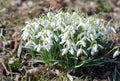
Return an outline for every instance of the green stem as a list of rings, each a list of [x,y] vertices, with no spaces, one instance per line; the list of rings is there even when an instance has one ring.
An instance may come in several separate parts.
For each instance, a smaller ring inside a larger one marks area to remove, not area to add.
[[[69,67],[68,57],[66,53],[66,57],[67,65],[67,70]]]

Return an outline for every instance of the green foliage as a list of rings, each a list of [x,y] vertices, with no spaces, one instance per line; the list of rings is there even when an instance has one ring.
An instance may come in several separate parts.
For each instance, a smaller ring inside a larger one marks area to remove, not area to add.
[[[98,9],[101,11],[108,12],[112,11],[111,10],[110,6],[108,2],[108,0],[100,1],[102,0],[97,0]]]
[[[19,69],[21,64],[19,60],[16,61],[12,64],[10,66],[12,71],[18,71],[18,69]]]
[[[25,46],[25,48],[27,48],[29,54],[33,56],[38,55],[40,56],[39,60],[44,63],[48,65],[50,67],[55,66],[59,67],[63,69],[69,70],[69,72],[73,71],[76,68],[83,67],[100,66],[107,62],[109,62],[103,57],[110,52],[109,51],[113,48],[114,44],[114,42],[110,34],[115,32],[114,28],[110,27],[105,20],[101,19],[100,19],[96,16],[85,17],[83,16],[78,12],[65,12],[59,11],[57,12],[49,12],[45,15],[41,15],[40,18],[36,18],[31,21],[27,22],[26,21],[26,25],[23,30],[22,39],[26,41]],[[114,60],[111,61],[114,62]]]

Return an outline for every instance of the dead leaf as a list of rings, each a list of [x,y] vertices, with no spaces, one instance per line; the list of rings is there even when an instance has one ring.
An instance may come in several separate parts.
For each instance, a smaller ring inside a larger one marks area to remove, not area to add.
[[[9,75],[10,73],[7,69],[4,63],[2,63],[2,65],[5,71],[6,71],[6,75]]]
[[[14,81],[20,81],[21,76],[19,75],[21,74],[16,74]]]
[[[13,48],[12,52],[15,53],[18,47],[18,39],[16,38],[14,38],[14,50]]]
[[[55,9],[59,9],[63,6],[55,0],[48,0],[48,1],[50,5],[50,7],[54,8]]]
[[[57,69],[55,69],[55,74],[57,74],[57,76],[60,76],[60,71]]]
[[[88,57],[82,56],[80,57],[82,61],[83,61]]]
[[[67,74],[68,79],[71,81],[73,81],[73,77],[71,75]]]
[[[7,55],[0,55],[0,63],[4,63],[5,61],[9,56]]]
[[[2,63],[6,60],[4,58],[0,58],[0,63]]]
[[[32,75],[43,74],[47,72],[48,71],[46,67],[40,66],[38,67],[36,67],[29,70],[27,72],[28,75]]]
[[[115,44],[118,45],[120,44],[120,38],[115,38],[114,41],[115,39]]]
[[[39,70],[39,68],[38,67],[31,69],[26,72],[30,75],[34,75],[38,74]]]
[[[3,72],[4,69],[1,63],[0,64],[0,80],[4,77]]]

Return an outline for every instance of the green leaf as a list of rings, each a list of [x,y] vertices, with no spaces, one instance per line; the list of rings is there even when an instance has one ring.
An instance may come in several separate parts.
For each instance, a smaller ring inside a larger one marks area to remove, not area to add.
[[[22,40],[19,45],[17,53],[17,57],[20,58],[22,53]]]
[[[116,81],[117,73],[117,69],[115,65],[115,67],[113,77],[113,81]]]

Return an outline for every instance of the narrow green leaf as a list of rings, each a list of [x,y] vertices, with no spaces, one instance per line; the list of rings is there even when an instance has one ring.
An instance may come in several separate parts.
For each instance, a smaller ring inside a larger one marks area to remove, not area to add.
[[[17,53],[17,57],[19,57],[20,59],[22,52],[22,42],[20,42]]]
[[[113,77],[113,81],[117,81],[116,80],[117,75],[116,77],[117,74],[117,69],[115,65],[115,67]]]

